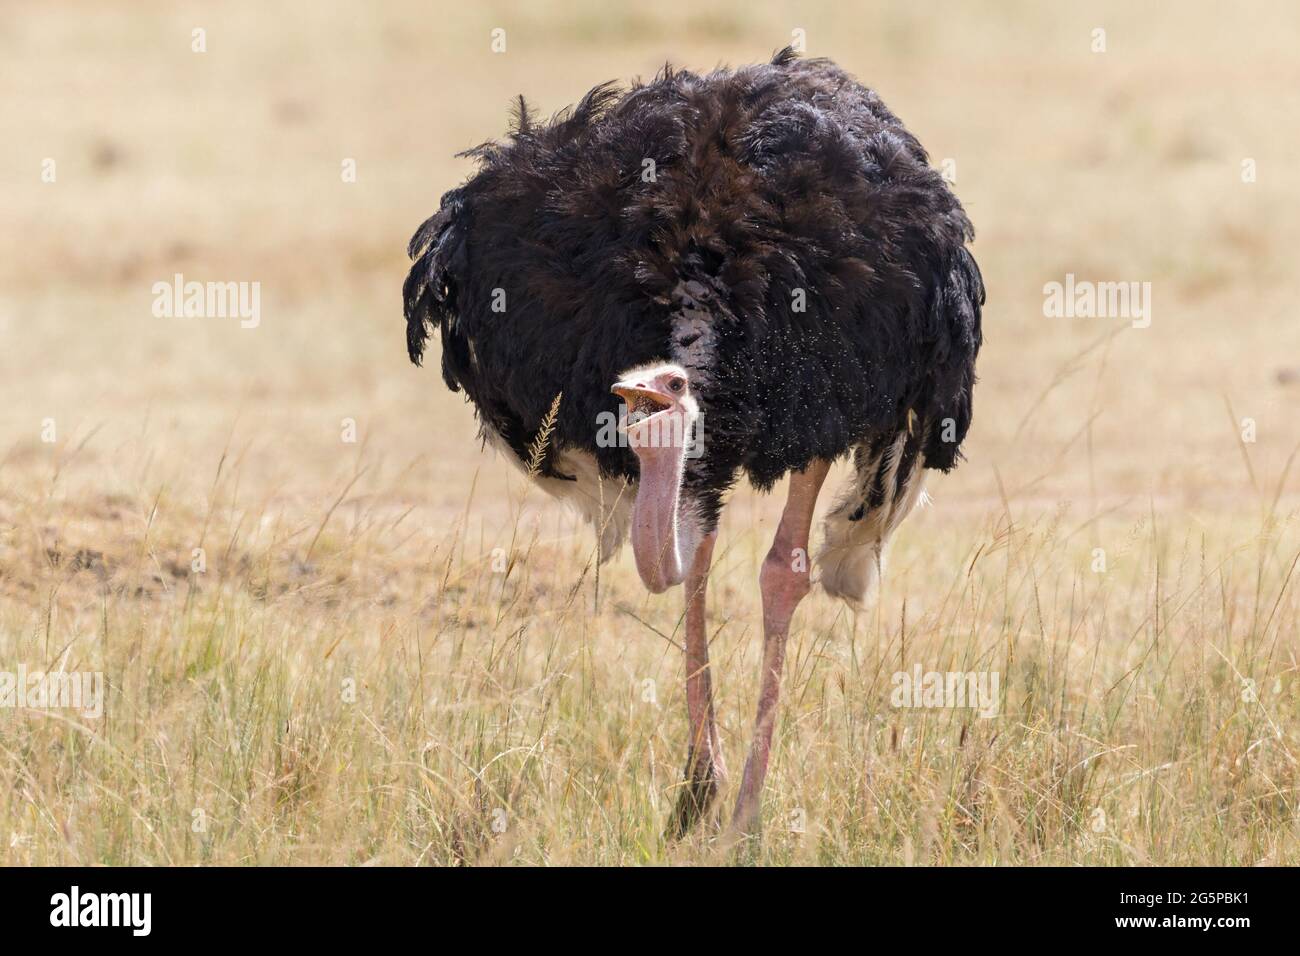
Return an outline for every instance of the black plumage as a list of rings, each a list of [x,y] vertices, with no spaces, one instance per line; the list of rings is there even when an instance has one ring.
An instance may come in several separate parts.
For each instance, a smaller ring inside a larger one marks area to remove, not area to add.
[[[918,142],[876,95],[827,60],[802,60],[786,49],[767,64],[701,75],[669,69],[625,91],[603,84],[547,123],[534,121],[521,97],[509,138],[472,149],[479,171],[442,197],[441,210],[418,229],[408,250],[415,261],[404,287],[409,355],[419,365],[431,328],[441,335],[443,380],[473,403],[482,423],[522,458],[558,393],[564,393],[542,474],[571,479],[561,466],[564,449],[588,452],[605,476],[636,480],[638,461],[628,448],[597,442],[598,423],[620,406],[609,387],[626,368],[703,353],[694,386],[704,431],[704,454],[688,462],[684,485],[709,527],[728,488],[743,474],[761,490],[814,459],[856,454],[859,481],[839,510],[852,523],[899,496],[917,465],[946,471],[955,465],[970,422],[984,290],[977,265],[966,247],[974,232],[961,206]],[[707,334],[703,351],[682,339]]]

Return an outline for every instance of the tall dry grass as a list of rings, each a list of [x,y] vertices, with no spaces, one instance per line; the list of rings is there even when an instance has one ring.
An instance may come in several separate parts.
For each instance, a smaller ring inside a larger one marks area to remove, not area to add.
[[[493,530],[471,517],[434,529],[388,507],[359,503],[294,528],[262,507],[237,503],[238,471],[218,477],[207,510],[163,509],[113,550],[7,554],[5,578],[26,569],[41,602],[4,608],[4,659],[108,675],[108,713],[98,722],[55,711],[0,714],[0,757],[13,784],[0,804],[6,863],[644,863],[718,861],[714,825],[676,847],[660,838],[685,747],[680,610],[675,596],[647,598],[624,563],[597,578],[591,537],[541,507],[540,494],[517,488],[514,520]],[[953,517],[937,507],[918,516],[899,539],[885,601],[856,616],[817,593],[802,606],[792,640],[762,845],[745,857],[763,863],[1296,863],[1296,556],[1300,553],[1300,511],[1206,526],[1155,511],[1130,523],[1061,506],[1049,514],[1011,508]],[[714,583],[713,646],[724,744],[734,767],[747,744],[758,665],[756,571],[767,539],[738,517],[726,525]],[[1000,713],[891,707],[891,676],[919,664],[925,670],[999,673]],[[199,527],[210,564],[203,574],[161,558],[184,552]],[[1117,541],[1096,572],[1095,538]],[[34,504],[21,524],[51,520]]]

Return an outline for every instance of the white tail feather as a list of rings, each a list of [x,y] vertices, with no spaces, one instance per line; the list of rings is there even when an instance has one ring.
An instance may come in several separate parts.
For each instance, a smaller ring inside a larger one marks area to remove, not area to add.
[[[908,435],[904,432],[879,456],[872,458],[864,452],[856,459],[854,478],[826,517],[823,528],[823,539],[816,561],[820,569],[820,584],[827,593],[856,606],[870,604],[876,597],[885,572],[889,539],[906,516],[924,496],[924,475],[919,456],[914,457],[908,473],[900,476],[898,470]],[[866,504],[877,473],[882,469],[883,500],[877,508],[867,508]]]

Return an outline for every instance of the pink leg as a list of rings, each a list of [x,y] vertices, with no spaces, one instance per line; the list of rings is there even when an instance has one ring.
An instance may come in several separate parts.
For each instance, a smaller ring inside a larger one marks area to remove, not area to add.
[[[797,605],[810,589],[808,548],[810,527],[818,494],[829,469],[829,462],[814,461],[803,472],[791,473],[788,497],[773,544],[764,561],[760,575],[764,628],[764,644],[759,697],[754,737],[744,771],[732,824],[733,835],[757,832],[763,782],[767,771],[790,622]]]
[[[690,740],[684,778],[668,829],[668,839],[679,839],[709,809],[726,775],[714,714],[706,616],[706,587],[716,535],[716,531],[701,540],[685,580],[686,598],[686,692],[690,734]]]

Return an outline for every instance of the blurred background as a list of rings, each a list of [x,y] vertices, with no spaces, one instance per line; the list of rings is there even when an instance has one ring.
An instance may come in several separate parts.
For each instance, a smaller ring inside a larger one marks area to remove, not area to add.
[[[763,60],[802,30],[808,55],[829,56],[877,91],[949,170],[979,234],[975,247],[989,290],[971,464],[934,489],[954,507],[1004,494],[1235,508],[1250,481],[1237,446],[1242,417],[1256,421],[1255,468],[1275,475],[1300,436],[1292,417],[1300,391],[1300,325],[1295,310],[1300,92],[1300,13],[1292,3],[1250,3],[1228,16],[1216,4],[1036,3],[662,3],[617,7],[602,3],[74,3],[6,3],[0,35],[0,205],[0,501],[47,487],[53,457],[63,464],[59,490],[131,494],[150,484],[205,488],[225,447],[240,448],[244,472],[278,495],[331,497],[361,447],[376,463],[360,487],[408,496],[423,506],[462,505],[467,471],[479,462],[470,410],[441,386],[435,357],[422,372],[405,361],[399,294],[407,237],[472,167],[454,153],[504,133],[511,98],[521,92],[544,114],[565,107],[599,81],[651,75],[666,62],[697,69]],[[152,285],[178,272],[188,280],[260,282],[261,326],[242,330],[234,320],[155,318]],[[1043,316],[1044,284],[1077,279],[1152,283],[1152,325]],[[356,420],[359,444],[340,446],[341,419]],[[55,446],[40,441],[45,418],[57,423]],[[493,29],[505,30],[506,52],[492,52]],[[1254,161],[1255,182],[1243,182],[1243,161]],[[355,161],[355,182],[344,182],[344,161]]]

